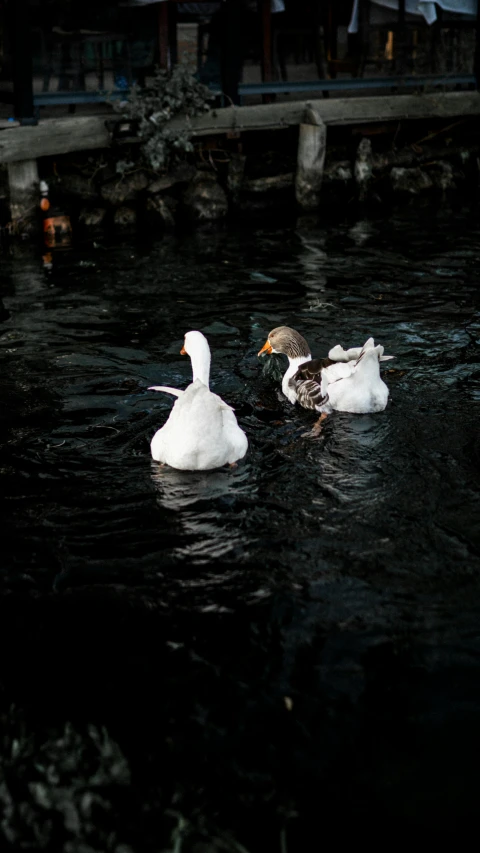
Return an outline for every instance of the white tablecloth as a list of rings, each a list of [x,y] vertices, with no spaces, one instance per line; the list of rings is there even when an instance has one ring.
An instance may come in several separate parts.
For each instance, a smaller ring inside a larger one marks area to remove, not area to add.
[[[405,5],[405,9],[408,14],[418,15],[423,17],[428,24],[432,24],[437,18],[435,4],[429,0],[406,0]],[[438,6],[446,11],[473,16],[477,14],[477,0],[436,0]],[[348,30],[349,34],[358,32],[359,0],[354,0],[352,14]],[[377,5],[398,11],[399,5],[398,0],[370,0]]]

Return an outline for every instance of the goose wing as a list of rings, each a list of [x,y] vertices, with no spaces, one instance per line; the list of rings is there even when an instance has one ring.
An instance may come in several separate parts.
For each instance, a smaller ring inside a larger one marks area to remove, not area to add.
[[[306,362],[300,366],[292,378],[289,383],[295,390],[299,404],[304,408],[316,410],[321,405],[325,404],[328,400],[328,395],[322,394],[322,371],[334,363],[330,358],[317,359]]]

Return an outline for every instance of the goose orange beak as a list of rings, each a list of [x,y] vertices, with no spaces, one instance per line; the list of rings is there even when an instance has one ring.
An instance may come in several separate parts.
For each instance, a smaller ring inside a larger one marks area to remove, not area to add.
[[[268,339],[264,345],[257,355],[261,356],[266,353],[271,354],[273,350],[273,349]]]
[[[180,354],[184,355],[188,354],[187,353],[184,346],[183,345],[180,351]]]

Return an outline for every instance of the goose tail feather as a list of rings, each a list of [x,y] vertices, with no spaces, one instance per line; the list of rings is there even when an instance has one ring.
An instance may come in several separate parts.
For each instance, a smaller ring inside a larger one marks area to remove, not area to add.
[[[184,393],[184,391],[167,386],[151,386],[147,389],[157,391],[168,393],[172,395],[177,397],[181,397]]]

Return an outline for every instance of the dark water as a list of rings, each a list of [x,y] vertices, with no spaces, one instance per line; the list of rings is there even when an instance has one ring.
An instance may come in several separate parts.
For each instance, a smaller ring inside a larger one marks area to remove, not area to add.
[[[1,333],[2,515],[1,627],[3,708],[19,708],[33,730],[90,722],[106,725],[128,757],[143,806],[150,803],[148,828],[124,830],[136,850],[160,850],[165,809],[230,832],[250,850],[300,850],[306,833],[321,822],[341,833],[388,822],[407,828],[468,826],[477,811],[480,682],[479,487],[479,345],[478,280],[480,236],[478,209],[408,212],[383,220],[325,227],[305,219],[290,228],[200,234],[154,244],[79,249],[59,259],[54,277],[46,280],[31,249],[19,246],[3,261]],[[333,344],[360,345],[370,334],[397,358],[383,369],[391,394],[386,412],[372,416],[333,415],[317,439],[306,435],[316,418],[281,399],[272,371],[256,355],[270,329],[284,323],[299,329],[319,357]],[[150,458],[148,441],[167,416],[173,401],[146,388],[153,383],[184,387],[190,380],[190,361],[178,355],[185,331],[202,329],[213,348],[211,388],[233,405],[251,443],[247,458],[234,470],[189,474],[159,468]]]

